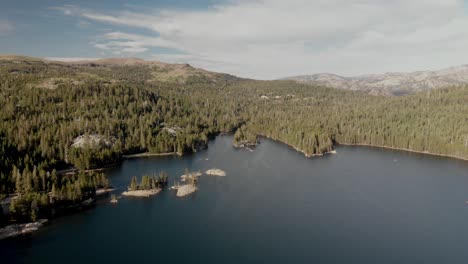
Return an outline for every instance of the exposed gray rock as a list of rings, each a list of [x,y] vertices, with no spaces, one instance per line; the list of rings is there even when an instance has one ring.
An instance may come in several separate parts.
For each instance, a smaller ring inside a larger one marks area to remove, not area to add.
[[[16,236],[33,232],[37,230],[41,227],[46,223],[47,223],[47,219],[41,219],[36,222],[23,224],[15,224],[9,225],[3,228],[0,228],[0,240],[3,239],[10,237]]]
[[[352,77],[345,77],[333,74],[325,73],[297,76],[285,78],[285,79],[292,80],[302,83],[328,86],[335,88],[366,92],[375,95],[404,95],[426,90],[466,84],[468,84],[468,65],[453,67],[447,69],[436,71],[419,71],[406,73],[404,72],[393,72],[389,73],[364,75]]]
[[[74,139],[72,145],[73,148],[94,147],[101,146],[99,145],[104,145],[107,147],[112,147],[113,145],[113,139],[109,138],[104,137],[106,136],[96,134],[92,134],[90,135],[82,135]]]

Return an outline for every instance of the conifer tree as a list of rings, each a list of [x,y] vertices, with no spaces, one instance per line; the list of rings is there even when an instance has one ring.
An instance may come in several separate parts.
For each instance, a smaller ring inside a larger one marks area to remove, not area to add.
[[[131,182],[130,186],[130,190],[134,191],[138,189],[138,185],[136,176],[133,176]]]

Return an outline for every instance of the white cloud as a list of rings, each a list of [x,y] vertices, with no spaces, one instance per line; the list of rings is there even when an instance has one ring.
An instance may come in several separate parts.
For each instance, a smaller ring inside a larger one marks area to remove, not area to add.
[[[123,47],[121,51],[125,53],[136,54],[136,53],[140,53],[144,52],[148,50],[148,48],[140,47]]]
[[[118,31],[104,35],[93,46],[118,53],[138,54],[155,47],[175,49],[184,54],[156,54],[156,58],[173,62],[186,62],[215,71],[223,71],[248,77],[275,78],[302,73],[331,72],[348,75],[376,72],[439,68],[468,62],[468,18],[461,0],[359,0],[355,1],[341,0],[269,0],[247,1],[243,0],[215,6],[205,10],[161,10],[142,13],[126,11],[115,13],[106,13],[69,6],[57,8],[67,14],[102,23],[145,29],[155,33],[151,36],[147,36]]]
[[[120,32],[112,32],[104,35],[103,38],[107,41],[104,43],[99,43],[95,44],[95,47],[103,49],[126,48],[130,48],[136,50],[142,50],[141,52],[146,51],[142,47],[154,47],[177,48],[175,49],[182,47],[170,41],[165,40],[159,37],[150,37],[139,35]]]
[[[4,20],[0,19],[0,36],[9,34],[10,33],[14,30],[14,26],[10,21],[6,20]]]

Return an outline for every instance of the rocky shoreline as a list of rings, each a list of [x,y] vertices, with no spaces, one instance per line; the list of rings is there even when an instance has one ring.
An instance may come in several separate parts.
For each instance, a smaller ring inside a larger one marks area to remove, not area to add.
[[[149,197],[157,194],[163,189],[158,188],[157,189],[143,190],[132,190],[126,191],[121,194],[124,196],[143,197]]]
[[[158,153],[145,152],[143,153],[134,154],[128,155],[122,155],[122,158],[126,159],[139,158],[146,157],[163,156],[167,156],[180,155],[176,152]]]
[[[294,146],[284,142],[278,139],[265,135],[258,135],[278,142],[279,142],[288,146],[299,152],[303,153],[305,157],[309,158],[319,156],[323,156],[327,154],[335,154],[337,153],[336,150],[332,150],[327,152],[321,153],[323,154],[310,154]]]
[[[253,146],[256,146],[260,143],[256,142],[254,143],[247,141],[242,141],[244,142],[240,142],[236,144],[233,143],[233,147],[238,148],[245,148]]]
[[[106,194],[111,192],[115,190],[115,189],[111,187],[112,188],[106,188],[108,189],[103,188],[99,189],[96,190],[96,196],[98,196]]]
[[[41,219],[35,222],[22,224],[12,224],[2,228],[0,228],[0,240],[3,239],[20,235],[25,234],[31,233],[38,230],[41,227],[49,221],[46,219]]]

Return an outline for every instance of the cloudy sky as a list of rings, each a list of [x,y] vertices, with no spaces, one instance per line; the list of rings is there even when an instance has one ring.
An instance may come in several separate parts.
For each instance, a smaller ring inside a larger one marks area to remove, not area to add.
[[[103,1],[16,0],[2,2],[0,10],[0,53],[18,54],[67,60],[80,58],[135,57],[151,60],[187,63],[210,70],[231,73],[239,76],[266,79],[279,78],[292,75],[328,72],[349,76],[359,74],[437,69],[468,63],[468,2],[461,0],[252,0],[201,0],[151,0],[125,1],[121,0]]]

